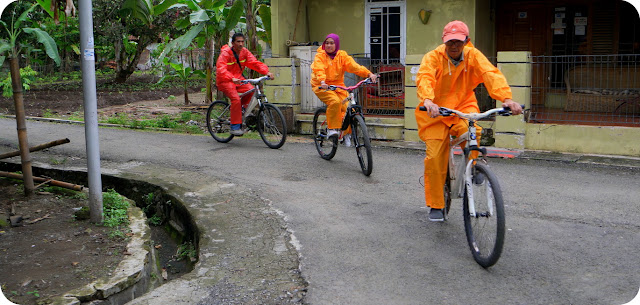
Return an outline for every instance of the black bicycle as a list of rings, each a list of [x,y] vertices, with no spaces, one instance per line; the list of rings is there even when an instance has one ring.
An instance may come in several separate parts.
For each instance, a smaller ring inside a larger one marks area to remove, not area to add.
[[[272,149],[276,149],[282,147],[286,139],[286,123],[284,115],[276,106],[269,104],[266,97],[261,91],[258,84],[270,78],[268,76],[263,76],[259,78],[242,80],[243,84],[249,83],[255,86],[254,88],[239,95],[242,97],[249,93],[256,92],[254,97],[246,109],[243,109],[243,113],[242,117],[243,121],[242,126],[242,130],[257,130],[265,144]],[[233,139],[234,135],[230,133],[231,129],[230,116],[230,104],[226,101],[214,101],[209,107],[207,111],[206,120],[208,131],[215,140],[222,143],[226,143]],[[258,111],[254,111],[257,105]]]
[[[366,177],[372,173],[373,161],[370,139],[363,115],[361,106],[357,104],[353,91],[363,84],[373,83],[368,77],[358,83],[354,86],[348,87],[330,85],[328,90],[333,90],[340,89],[348,91],[349,95],[342,103],[349,102],[345,116],[342,123],[341,131],[338,137],[327,137],[328,128],[326,120],[326,106],[316,109],[313,120],[313,132],[315,145],[318,152],[323,159],[330,160],[335,156],[338,145],[338,141],[343,139],[345,129],[346,131],[350,125],[353,144],[355,148],[362,171]]]

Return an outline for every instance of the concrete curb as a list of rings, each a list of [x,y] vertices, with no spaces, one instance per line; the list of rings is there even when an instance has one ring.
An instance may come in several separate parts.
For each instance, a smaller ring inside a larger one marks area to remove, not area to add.
[[[127,246],[128,255],[120,262],[111,277],[99,279],[83,287],[69,291],[60,296],[51,299],[53,305],[78,305],[84,302],[104,301],[110,304],[123,304],[142,295],[160,284],[158,280],[152,279],[152,274],[160,274],[156,262],[156,254],[151,242],[151,231],[146,222],[146,218],[142,210],[133,204],[128,211],[130,223],[129,227],[132,234],[131,239]]]

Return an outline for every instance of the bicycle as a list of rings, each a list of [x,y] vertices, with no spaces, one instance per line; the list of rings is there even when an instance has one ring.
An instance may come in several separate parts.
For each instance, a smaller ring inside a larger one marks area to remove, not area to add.
[[[450,208],[452,199],[463,198],[463,216],[467,241],[475,261],[484,268],[492,266],[498,261],[503,249],[505,234],[505,218],[503,197],[499,182],[496,176],[490,169],[487,162],[486,148],[479,147],[476,137],[476,121],[488,117],[494,114],[505,116],[511,115],[509,107],[492,109],[482,113],[463,113],[456,110],[440,107],[439,109],[440,115],[445,116],[455,115],[468,120],[468,131],[457,138],[450,139],[449,161],[447,174],[444,187],[445,200],[444,217],[446,221]],[[454,159],[454,146],[461,146],[462,142],[466,143],[463,152],[463,156],[466,166],[456,166]],[[477,151],[481,154],[478,158],[470,159],[471,151]],[[425,107],[421,105],[420,110],[426,111]]]
[[[369,176],[372,171],[373,163],[370,139],[361,106],[357,104],[353,91],[363,84],[369,84],[373,82],[367,78],[353,86],[349,87],[330,85],[328,90],[334,90],[339,89],[347,91],[349,95],[342,103],[349,102],[341,127],[341,131],[338,137],[327,137],[326,106],[318,108],[314,113],[313,126],[314,143],[318,152],[323,159],[330,160],[335,156],[339,140],[343,139],[345,131],[351,126],[352,141],[355,148],[362,171],[365,176]],[[322,120],[321,116],[326,116]]]
[[[242,129],[257,130],[265,144],[272,149],[278,149],[284,145],[286,138],[286,123],[285,118],[281,111],[276,106],[269,104],[267,98],[261,91],[258,85],[265,80],[270,78],[268,75],[253,79],[247,79],[240,81],[244,84],[251,83],[255,88],[240,94],[240,98],[253,92],[257,92],[250,103],[245,110],[243,106],[242,125]],[[222,143],[226,143],[233,139],[234,135],[230,133],[231,128],[230,115],[230,104],[226,101],[215,101],[207,108],[206,121],[208,131],[215,140]],[[258,111],[256,116],[254,109],[258,105]]]

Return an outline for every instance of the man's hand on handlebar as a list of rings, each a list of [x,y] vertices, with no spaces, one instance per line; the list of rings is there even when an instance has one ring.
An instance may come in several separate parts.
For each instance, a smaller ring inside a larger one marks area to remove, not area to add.
[[[440,115],[439,108],[439,106],[432,102],[433,101],[429,99],[425,99],[423,103],[423,105],[431,118],[434,118]]]
[[[232,78],[232,82],[237,85],[238,85],[242,84],[242,80],[237,78]]]
[[[266,74],[268,75],[266,76],[270,76],[268,77],[272,80],[275,79],[274,75],[272,75],[274,74],[270,72]]]
[[[523,110],[520,104],[517,103],[511,99],[505,99],[502,104],[503,107],[507,107],[511,110],[511,114],[514,115],[518,115],[522,113],[524,111]]]

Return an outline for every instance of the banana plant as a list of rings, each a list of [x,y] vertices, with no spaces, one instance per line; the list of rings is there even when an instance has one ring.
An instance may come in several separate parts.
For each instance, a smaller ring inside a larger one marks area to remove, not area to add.
[[[223,45],[227,43],[229,33],[238,24],[243,12],[243,4],[239,1],[235,1],[232,6],[226,7],[227,0],[204,0],[200,1],[190,0],[183,0],[183,2],[191,11],[189,18],[180,20],[176,23],[176,27],[181,28],[190,28],[185,34],[175,39],[168,43],[160,56],[159,60],[163,60],[163,58],[172,52],[185,49],[195,42],[200,47],[205,46],[207,57],[206,84],[206,98],[207,102],[212,102],[212,78],[213,66],[220,54],[213,48],[219,49]]]
[[[0,40],[0,65],[4,60],[4,56],[8,56],[10,61],[10,71],[12,83],[13,96],[15,107],[19,146],[21,153],[22,167],[25,190],[25,195],[29,196],[33,195],[35,189],[30,158],[23,100],[23,86],[20,74],[19,62],[20,50],[18,39],[22,33],[30,34],[36,37],[38,42],[43,45],[47,55],[59,66],[61,61],[55,42],[48,33],[37,28],[22,27],[23,23],[28,19],[31,12],[35,9],[38,4],[36,3],[23,12],[17,19],[14,19],[16,12],[14,7],[12,18],[12,24],[8,24],[0,20],[0,23],[5,31],[9,40]]]
[[[181,80],[183,85],[184,93],[185,105],[188,105],[190,102],[188,95],[188,81],[190,77],[195,74],[203,78],[207,76],[200,70],[194,70],[190,67],[186,66],[182,63],[178,62],[170,62],[168,58],[164,58],[163,63],[170,66],[173,70],[161,77],[157,83],[160,84],[166,79],[173,78],[177,78]]]

